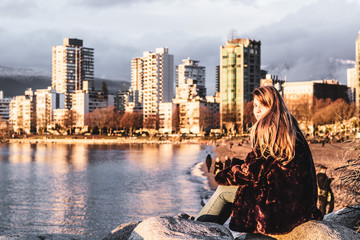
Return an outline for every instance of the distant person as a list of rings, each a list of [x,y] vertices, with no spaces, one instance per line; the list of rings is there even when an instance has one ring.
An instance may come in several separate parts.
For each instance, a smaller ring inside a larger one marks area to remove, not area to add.
[[[317,186],[315,170],[311,152],[306,140],[301,131],[297,122],[288,109],[283,99],[273,86],[259,87],[253,91],[254,107],[253,112],[257,121],[252,128],[251,136],[252,150],[248,154],[243,164],[224,169],[216,175],[215,179],[219,185],[215,192],[194,220],[205,222],[215,222],[223,225],[230,216],[229,228],[234,231],[242,232],[268,234],[284,234],[290,232],[297,226],[310,220],[320,220],[324,217],[317,207]]]
[[[208,171],[209,173],[210,171],[210,170],[212,163],[212,159],[210,154],[208,154],[206,158],[206,164]]]
[[[322,165],[321,164],[319,172],[316,177],[317,177],[318,189],[318,205],[321,212],[325,215],[332,212],[334,208],[334,196],[330,186],[332,179],[327,176],[326,173],[327,167],[326,167]],[[326,211],[327,207],[328,206],[329,206],[328,211]]]
[[[229,156],[226,155],[225,157],[224,168],[227,168],[231,166],[231,158],[230,160]]]
[[[216,175],[219,171],[223,170],[223,164],[220,160],[219,157],[217,157],[214,165],[214,174]]]
[[[233,142],[230,142],[230,150],[233,146]]]

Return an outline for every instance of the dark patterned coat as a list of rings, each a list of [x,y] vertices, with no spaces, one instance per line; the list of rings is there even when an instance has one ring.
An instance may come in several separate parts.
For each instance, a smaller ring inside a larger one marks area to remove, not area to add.
[[[249,232],[267,234],[282,234],[287,233],[297,226],[309,220],[321,220],[323,216],[316,206],[317,200],[317,187],[315,170],[311,153],[308,145],[304,137],[299,133],[297,137],[295,151],[295,157],[288,164],[284,165],[270,157],[268,159],[262,158],[256,158],[254,152],[250,152],[247,156],[243,164],[224,169],[216,175],[215,180],[222,185],[239,185],[232,208],[231,220],[229,226],[231,230],[242,232]]]

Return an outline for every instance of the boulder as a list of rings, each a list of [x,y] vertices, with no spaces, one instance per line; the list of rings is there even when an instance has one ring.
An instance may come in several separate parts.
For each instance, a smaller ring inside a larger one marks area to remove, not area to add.
[[[210,240],[234,240],[233,236],[230,230],[223,226],[216,223],[202,222],[195,221],[181,218],[177,217],[172,217],[167,216],[163,217],[153,217],[146,220],[138,224],[136,228],[133,231],[128,240],[159,240],[157,239],[168,240],[181,239],[186,240],[195,239],[199,240],[203,239]]]
[[[141,240],[162,239],[166,240],[175,239],[207,239],[212,240],[219,239],[224,240],[228,239],[230,240],[234,239],[233,234],[236,236],[235,240],[268,240],[272,239],[283,240],[312,240],[316,239],[329,240],[356,240],[360,239],[360,233],[353,230],[359,225],[360,215],[360,206],[355,206],[342,209],[333,213],[326,215],[323,221],[309,221],[293,229],[290,233],[282,235],[274,235],[268,236],[257,234],[231,232],[228,228],[218,224],[201,222],[175,217],[168,216],[162,217],[153,217],[140,222],[134,222],[123,224],[111,232],[104,240]]]
[[[115,229],[107,236],[102,240],[127,240],[130,236],[132,232],[140,222],[141,221],[136,221],[138,222],[133,222],[125,223],[120,225]]]
[[[272,237],[278,240],[313,240],[317,239],[326,240],[360,240],[360,234],[351,229],[341,225],[324,221],[317,221],[313,220],[304,223],[300,225],[293,229],[290,233],[282,235],[273,235]]]
[[[360,204],[356,206],[343,208],[335,212],[330,213],[326,215],[325,216],[323,220],[329,222],[339,224],[345,226],[354,230],[358,229],[360,225]]]

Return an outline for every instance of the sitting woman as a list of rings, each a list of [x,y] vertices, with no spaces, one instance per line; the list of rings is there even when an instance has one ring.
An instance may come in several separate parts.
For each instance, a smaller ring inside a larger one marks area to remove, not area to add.
[[[311,153],[307,142],[299,128],[298,123],[290,113],[283,99],[274,87],[268,86],[253,90],[254,104],[254,114],[257,120],[251,131],[252,150],[247,156],[243,164],[232,166],[221,171],[216,175],[215,179],[219,185],[213,196],[208,201],[195,220],[206,222],[215,222],[223,225],[231,215],[229,226],[231,230],[242,232],[268,234],[282,234],[287,233],[297,226],[309,220],[321,220],[323,216],[316,206],[317,200],[317,185],[314,165]]]

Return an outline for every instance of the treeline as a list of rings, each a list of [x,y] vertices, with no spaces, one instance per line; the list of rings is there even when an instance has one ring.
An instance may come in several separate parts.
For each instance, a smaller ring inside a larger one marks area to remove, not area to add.
[[[136,112],[132,113],[128,112],[126,113],[121,113],[111,106],[107,108],[100,108],[96,109],[92,112],[86,114],[85,118],[85,122],[89,127],[90,133],[98,132],[100,134],[104,133],[104,131],[109,134],[113,132],[113,130],[121,129],[128,133],[133,133],[137,129],[142,128],[143,124],[143,117],[142,113],[138,113]]]
[[[291,113],[298,121],[307,124],[312,124],[316,126],[320,125],[331,124],[345,120],[349,120],[351,118],[355,116],[355,105],[347,102],[343,99],[338,99],[334,101],[328,98],[329,99],[315,99],[311,105],[306,99],[301,99],[297,101],[292,101],[291,103],[287,103]],[[244,122],[245,126],[250,126],[254,124],[256,120],[253,114],[253,101],[249,102],[246,102],[244,106]]]

